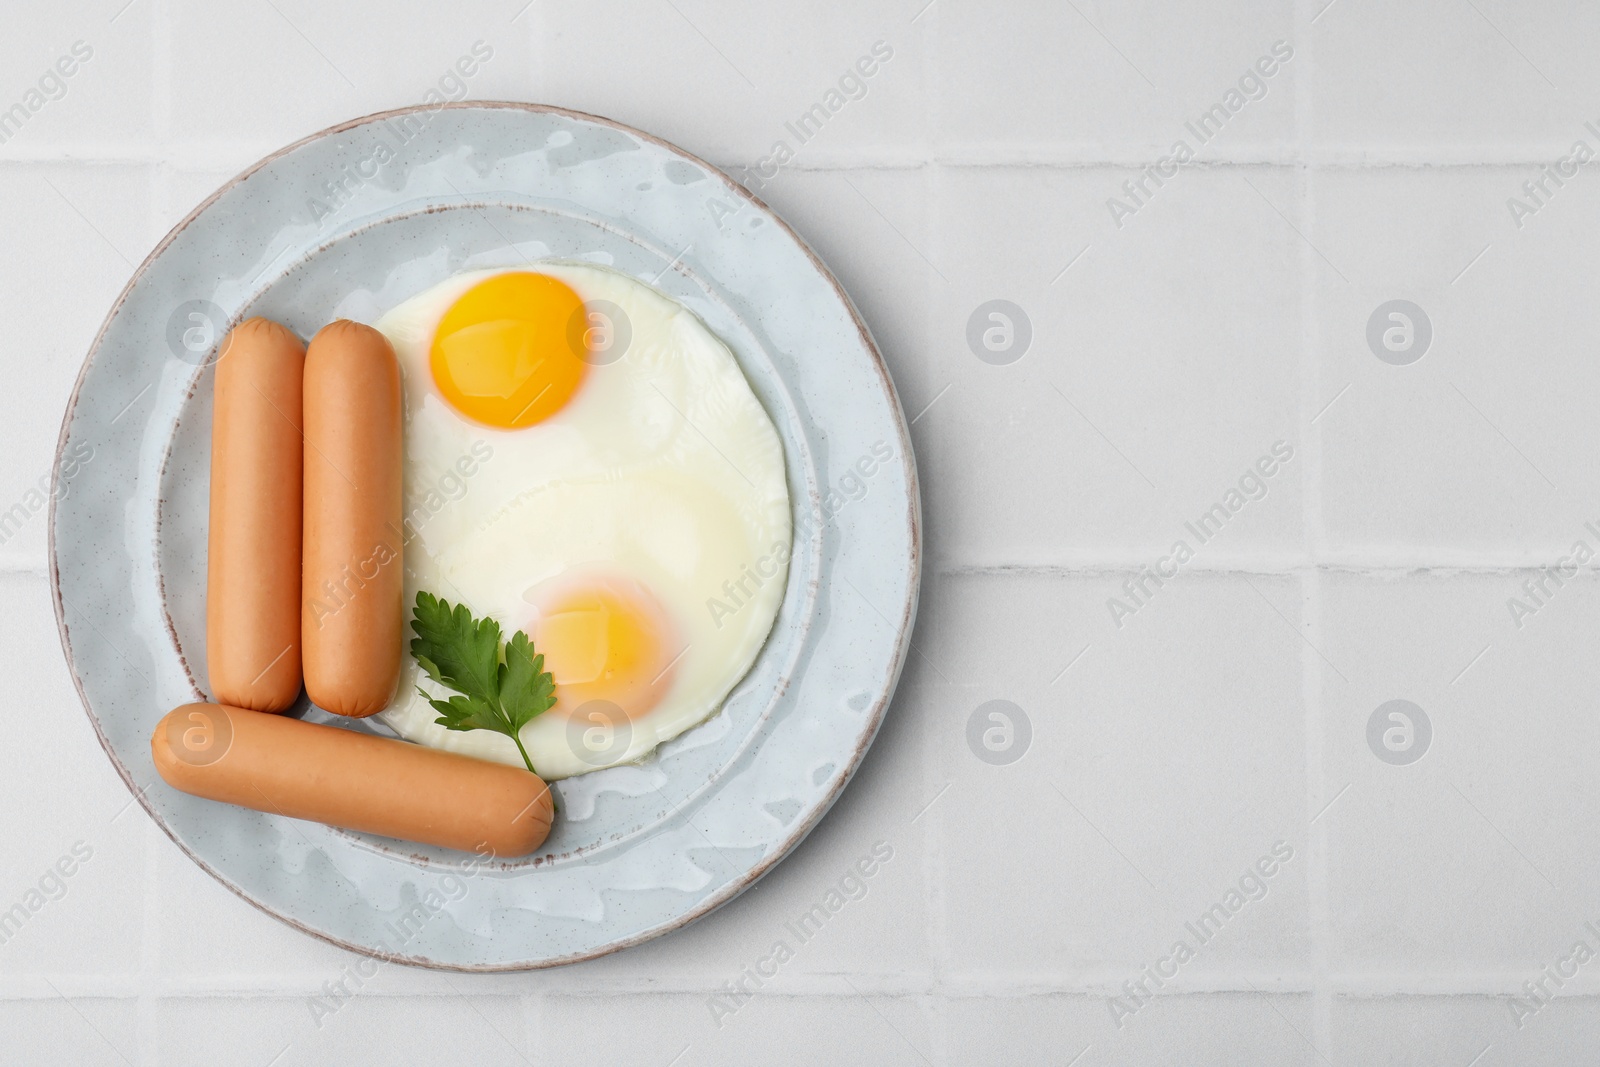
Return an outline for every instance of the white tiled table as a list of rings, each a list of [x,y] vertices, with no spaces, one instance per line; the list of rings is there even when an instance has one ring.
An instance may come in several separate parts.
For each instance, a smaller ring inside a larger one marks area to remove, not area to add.
[[[1600,960],[1557,985],[1543,976],[1581,940],[1600,954],[1600,728],[1595,719],[1600,583],[1587,565],[1516,626],[1507,600],[1580,540],[1600,550],[1598,446],[1600,164],[1581,169],[1518,227],[1506,202],[1581,139],[1600,151],[1600,11],[1558,3],[1223,0],[1203,5],[897,3],[813,4],[766,15],[723,0],[318,4],[305,0],[27,0],[4,11],[0,113],[81,42],[93,54],[0,147],[6,383],[0,391],[0,509],[21,503],[50,465],[60,416],[87,345],[134,266],[201,197],[269,150],[347,117],[418,102],[480,40],[494,52],[458,92],[590,110],[654,132],[732,171],[752,167],[879,40],[894,55],[761,192],[836,270],[875,331],[914,423],[929,551],[916,647],[885,729],[845,797],[817,832],[753,891],[687,931],[591,964],[535,974],[472,977],[384,967],[328,1016],[312,1008],[359,960],[264,917],[195,869],[129,799],[95,742],[63,666],[49,605],[43,514],[26,517],[0,547],[11,730],[0,752],[0,911],[40,885],[65,887],[0,946],[0,1062],[106,1064],[502,1063],[577,1064],[1576,1064],[1600,1043]],[[1294,50],[1253,99],[1119,227],[1107,205],[1280,39]],[[894,855],[851,902],[731,1016],[713,1000],[879,841]],[[1394,298],[1420,304],[1434,328],[1428,354],[1407,367],[1379,361],[1365,339],[1373,309]],[[1020,361],[996,367],[968,349],[968,317],[993,298],[1023,307],[1034,337]],[[1391,766],[1367,746],[1368,717],[1392,698],[1423,707],[1434,734],[1419,762]],[[999,698],[1024,709],[1033,735],[1021,760],[983,762],[966,741],[973,710]],[[1281,440],[1295,453],[1204,546],[1186,529]],[[1107,602],[1182,538],[1194,558],[1117,626]],[[1195,951],[1149,998],[1124,993],[1182,939]],[[1202,944],[1189,927],[1244,879],[1251,896]],[[1520,1015],[1513,997],[1541,978],[1555,1001]],[[1278,841],[1293,854],[1266,879],[1248,874]],[[57,884],[45,874],[76,845],[90,856]]]

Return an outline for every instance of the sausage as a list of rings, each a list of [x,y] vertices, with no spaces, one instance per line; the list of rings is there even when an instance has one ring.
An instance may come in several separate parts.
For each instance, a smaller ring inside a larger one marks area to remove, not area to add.
[[[400,372],[392,347],[382,334],[367,326],[340,319],[319,331],[309,345],[305,364],[304,545],[301,612],[305,684],[308,695],[320,707],[340,715],[364,717],[384,709],[395,692],[403,649],[402,422]]]
[[[551,791],[541,779],[527,770],[340,728],[218,705],[196,703],[179,707],[160,720],[150,741],[156,770],[167,783],[183,792],[256,810],[399,839],[500,856],[524,856],[539,847],[548,835],[553,811]]]
[[[211,690],[217,701],[269,713],[286,710],[297,700],[301,686],[301,613],[300,609],[302,454],[302,389],[305,348],[287,328],[263,318],[251,318],[230,331],[215,367],[206,600],[207,666]]]

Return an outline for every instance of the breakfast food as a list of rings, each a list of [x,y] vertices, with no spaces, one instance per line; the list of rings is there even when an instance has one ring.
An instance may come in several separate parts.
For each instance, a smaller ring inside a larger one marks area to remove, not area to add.
[[[545,841],[554,808],[546,781],[636,760],[715,712],[758,655],[783,600],[791,542],[788,490],[779,435],[729,351],[693,314],[647,285],[595,265],[544,263],[536,270],[480,271],[455,277],[399,305],[374,328],[341,319],[321,329],[305,350],[284,326],[250,319],[231,334],[217,375],[207,619],[214,704],[188,704],[167,714],[152,736],[152,755],[162,779],[184,792],[257,810],[446,847],[524,856]],[[294,703],[303,671],[305,691],[320,708],[349,717],[383,714],[405,742],[273,715]],[[405,644],[403,604],[415,604]]]
[[[340,728],[212,704],[188,704],[169,713],[156,728],[151,743],[156,768],[165,782],[184,792],[261,811],[416,842],[506,857],[527,855],[545,841],[552,819],[552,799],[548,786],[529,772]]]
[[[530,765],[549,780],[636,760],[714,713],[754,661],[783,601],[791,539],[788,492],[780,437],[728,348],[693,314],[649,286],[607,268],[545,261],[530,269],[472,272],[448,280],[399,305],[376,324],[393,344],[405,385],[406,603],[424,605],[418,595],[439,597],[528,638],[554,680],[553,707],[512,730],[454,727],[438,707],[451,689],[411,655],[403,661],[401,686],[382,720],[412,741],[501,762]]]
[[[306,692],[317,705],[333,713],[363,718],[385,708],[394,695],[403,648],[401,484],[402,471],[401,382],[393,351],[383,335],[366,326],[340,319],[319,331],[307,349],[304,377],[304,519],[301,624]]]
[[[256,711],[281,712],[295,703],[301,688],[301,619],[300,615],[303,345],[287,328],[255,317],[240,324],[227,336],[215,367],[207,574],[207,666],[211,689],[219,701]]]

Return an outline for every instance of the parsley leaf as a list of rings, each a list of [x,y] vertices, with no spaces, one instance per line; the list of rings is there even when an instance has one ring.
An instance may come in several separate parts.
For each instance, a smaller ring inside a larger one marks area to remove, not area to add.
[[[522,727],[555,704],[553,677],[544,668],[544,656],[536,653],[527,635],[519,631],[502,647],[500,626],[492,619],[474,620],[465,605],[452,605],[428,593],[418,592],[411,628],[417,636],[411,642],[411,653],[433,681],[458,693],[447,700],[436,699],[419,687],[418,691],[440,715],[435,723],[456,731],[485,729],[511,736],[530,772],[536,773],[519,736]]]

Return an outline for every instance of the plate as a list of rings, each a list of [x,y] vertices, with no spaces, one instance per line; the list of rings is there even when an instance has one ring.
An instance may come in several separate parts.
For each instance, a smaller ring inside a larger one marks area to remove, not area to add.
[[[86,710],[111,761],[150,815],[194,861],[247,901],[302,930],[354,950],[397,962],[472,971],[529,969],[592,958],[680,928],[734,897],[785,857],[837,800],[879,728],[907,652],[921,566],[916,472],[903,414],[883,361],[851,301],[806,244],[759,200],[711,166],[647,134],[592,116],[522,103],[464,103],[384,112],[334,127],[275,153],[223,187],[177,226],[134,274],[91,347],[63,420],[50,516],[51,575],[62,645]],[[204,604],[211,376],[218,341],[237,320],[261,314],[307,336],[340,315],[369,322],[401,300],[461,270],[522,264],[547,258],[600,263],[650,283],[692,310],[732,349],[784,442],[797,535],[782,609],[756,664],[713,718],[662,747],[653,759],[556,783],[562,812],[540,853],[511,862],[402,843],[216,804],[173,791],[156,777],[148,741],[155,723],[174,705],[205,698]]]

